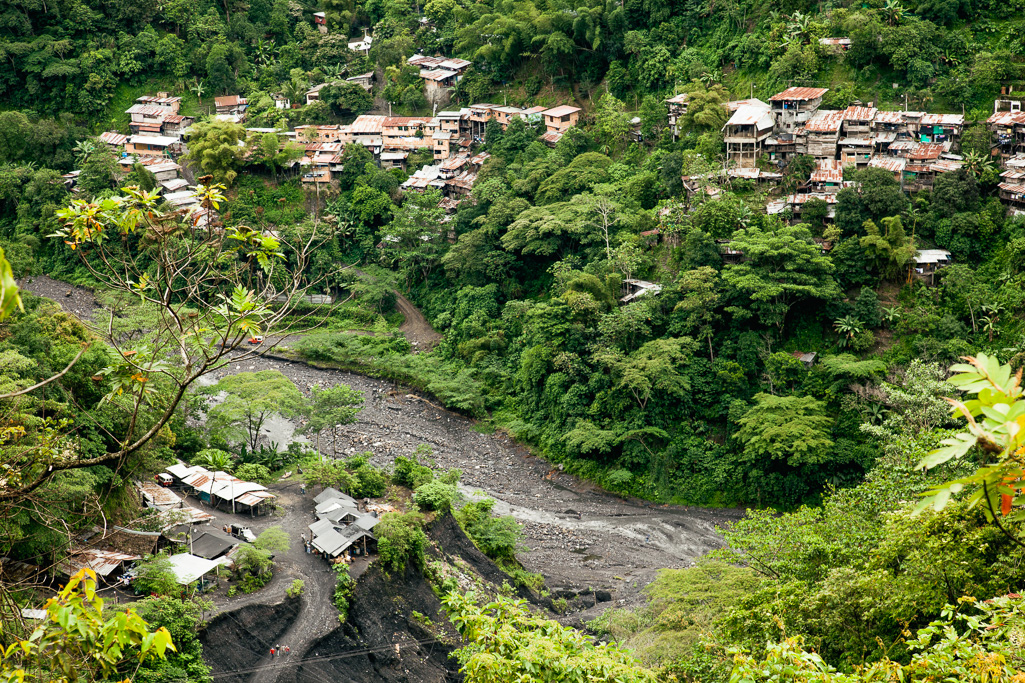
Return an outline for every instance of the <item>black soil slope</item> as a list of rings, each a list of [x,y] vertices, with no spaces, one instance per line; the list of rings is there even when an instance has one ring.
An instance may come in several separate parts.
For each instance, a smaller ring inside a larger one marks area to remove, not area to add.
[[[408,566],[404,572],[386,575],[376,561],[356,582],[346,622],[312,643],[304,654],[296,653],[267,662],[265,655],[299,615],[299,600],[289,600],[269,605],[250,605],[214,618],[202,636],[204,657],[219,680],[234,683],[271,680],[277,683],[432,683],[461,680],[456,662],[448,656],[459,639],[426,577],[418,570]],[[504,584],[513,581],[473,544],[449,514],[430,525],[429,533],[435,547],[429,551],[428,562],[441,560],[450,565],[457,565],[483,583],[486,589],[496,592]],[[521,596],[536,603],[536,599],[524,591]]]
[[[278,682],[321,683],[328,681],[335,683],[430,683],[460,680],[455,661],[448,657],[453,648],[437,638],[442,628],[450,635],[452,630],[437,598],[421,573],[409,567],[402,575],[396,573],[388,577],[375,565],[357,583],[346,623],[312,645],[306,659],[280,676]],[[417,612],[430,620],[414,618],[413,612]]]
[[[200,636],[203,647],[204,659],[220,683],[244,683],[251,678],[254,665],[269,652],[270,648],[278,644],[277,639],[287,630],[300,611],[299,599],[286,599],[281,602],[269,605],[251,604],[229,612],[224,612],[213,618]]]

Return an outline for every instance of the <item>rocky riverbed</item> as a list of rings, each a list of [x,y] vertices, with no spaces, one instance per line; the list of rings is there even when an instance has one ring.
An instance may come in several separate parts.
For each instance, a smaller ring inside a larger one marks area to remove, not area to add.
[[[685,567],[701,555],[721,545],[722,538],[715,528],[741,516],[739,511],[652,505],[643,501],[621,499],[575,477],[566,474],[502,434],[482,433],[473,420],[437,407],[429,400],[384,381],[346,372],[314,368],[298,362],[268,356],[231,364],[212,376],[268,369],[279,369],[304,391],[315,385],[326,387],[342,382],[363,393],[366,404],[355,423],[336,430],[337,444],[328,436],[322,447],[341,456],[370,450],[374,464],[388,467],[396,455],[410,455],[421,443],[431,447],[437,468],[461,468],[464,495],[488,495],[496,499],[496,513],[514,515],[524,530],[524,547],[519,556],[526,569],[543,574],[552,591],[570,596],[592,588],[595,595],[612,599],[591,605],[588,611],[576,617],[590,617],[608,606],[630,604],[640,599],[640,590],[652,580],[659,569]],[[67,311],[86,320],[98,304],[92,292],[41,276],[19,283],[27,290],[54,299]],[[284,419],[270,424],[267,439],[284,445],[292,436],[293,426]],[[575,606],[588,607],[586,599]]]

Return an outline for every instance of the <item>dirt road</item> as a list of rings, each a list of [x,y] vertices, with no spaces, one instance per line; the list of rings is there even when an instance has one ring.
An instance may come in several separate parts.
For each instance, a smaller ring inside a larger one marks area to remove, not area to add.
[[[404,296],[396,292],[396,308],[404,317],[404,322],[399,326],[399,331],[403,333],[414,348],[416,352],[423,351],[429,351],[442,340],[442,335],[435,331],[420,311]]]
[[[472,420],[438,408],[386,382],[344,372],[311,368],[304,364],[265,357],[232,364],[219,374],[278,369],[305,391],[312,385],[329,386],[342,383],[364,393],[365,405],[355,424],[338,429],[338,455],[370,451],[375,464],[388,467],[396,455],[410,455],[419,444],[430,445],[437,468],[460,468],[466,495],[479,491],[496,499],[498,512],[515,516],[524,531],[524,550],[518,555],[528,570],[544,574],[551,589],[570,595],[587,588],[608,592],[616,604],[629,604],[640,600],[640,590],[652,580],[659,569],[685,567],[702,554],[721,545],[722,539],[714,527],[739,518],[740,511],[660,506],[621,499],[557,469],[503,435],[480,433]],[[75,315],[84,315],[96,302],[91,293],[39,276],[25,288],[53,298]],[[281,434],[268,434],[269,439],[284,443],[291,434],[290,425],[283,425]],[[607,603],[592,606],[599,612]]]

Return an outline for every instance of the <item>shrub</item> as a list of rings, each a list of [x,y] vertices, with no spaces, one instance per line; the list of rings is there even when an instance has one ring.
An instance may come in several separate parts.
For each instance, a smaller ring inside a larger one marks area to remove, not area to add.
[[[355,587],[355,580],[349,575],[349,565],[342,563],[334,564],[334,569],[336,576],[336,584],[333,596],[333,603],[339,611],[339,621],[344,623],[346,619],[349,606],[349,600]]]
[[[467,535],[484,554],[493,559],[513,559],[522,535],[521,528],[512,516],[494,517],[492,512],[495,501],[489,497],[485,499],[468,503],[453,514]]]
[[[423,516],[415,512],[408,513],[387,513],[382,516],[381,521],[373,530],[378,539],[378,551],[385,568],[402,571],[408,562],[422,569],[425,561],[425,551],[427,544],[427,537],[422,527]]]
[[[395,483],[411,489],[415,489],[433,480],[434,476],[433,471],[429,468],[420,464],[416,457],[407,458],[402,456],[395,457],[395,468],[392,478]]]
[[[286,595],[290,598],[296,598],[302,595],[305,585],[303,579],[295,579],[286,591]]]
[[[252,463],[246,463],[238,467],[235,472],[235,476],[242,480],[266,485],[270,482],[272,478],[270,470],[263,465]]]
[[[416,488],[414,494],[414,500],[420,509],[436,511],[443,514],[450,510],[457,491],[455,485],[445,483],[439,479],[428,482]]]
[[[260,533],[257,537],[254,543],[255,547],[263,551],[270,553],[282,553],[287,552],[289,544],[289,538],[287,533],[279,526],[272,526]]]
[[[137,564],[137,572],[134,584],[136,590],[142,593],[161,595],[178,595],[181,591],[181,587],[178,583],[167,556],[163,555],[155,555]]]
[[[357,468],[354,473],[356,484],[354,488],[357,492],[352,494],[356,497],[365,498],[375,498],[384,494],[388,484],[388,479],[385,473],[368,464],[364,464]]]

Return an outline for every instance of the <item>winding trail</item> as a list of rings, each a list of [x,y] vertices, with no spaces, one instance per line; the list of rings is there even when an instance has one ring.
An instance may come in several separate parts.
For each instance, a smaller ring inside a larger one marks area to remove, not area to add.
[[[421,443],[431,447],[433,463],[438,468],[460,468],[465,496],[479,492],[497,500],[495,512],[512,515],[522,525],[524,548],[517,556],[528,570],[545,575],[550,590],[571,597],[583,589],[601,591],[617,606],[639,603],[643,598],[640,590],[652,580],[659,569],[688,567],[699,556],[723,544],[716,527],[739,518],[741,510],[658,506],[640,500],[624,500],[556,468],[501,433],[484,433],[473,420],[439,408],[416,395],[386,382],[343,371],[319,368],[269,355],[233,364],[209,377],[274,368],[292,379],[304,393],[312,386],[346,384],[364,394],[365,405],[356,423],[336,429],[338,456],[370,451],[375,465],[389,467],[396,455],[410,455]],[[53,298],[68,311],[80,315],[95,306],[95,297],[87,290],[72,290],[72,296],[64,296],[70,286],[46,278],[36,278],[24,288]],[[294,545],[302,528],[312,520],[312,505],[306,513],[304,503],[290,506],[286,519],[304,523],[294,526]],[[305,602],[330,606],[329,596],[305,599],[301,621],[323,623],[318,611],[306,614]],[[590,609],[575,616],[592,618],[611,605],[607,600],[576,606]],[[292,435],[288,423],[273,428],[266,436],[283,444]],[[305,558],[296,558],[285,570],[307,575]],[[326,448],[332,447],[330,436],[326,435]]]

